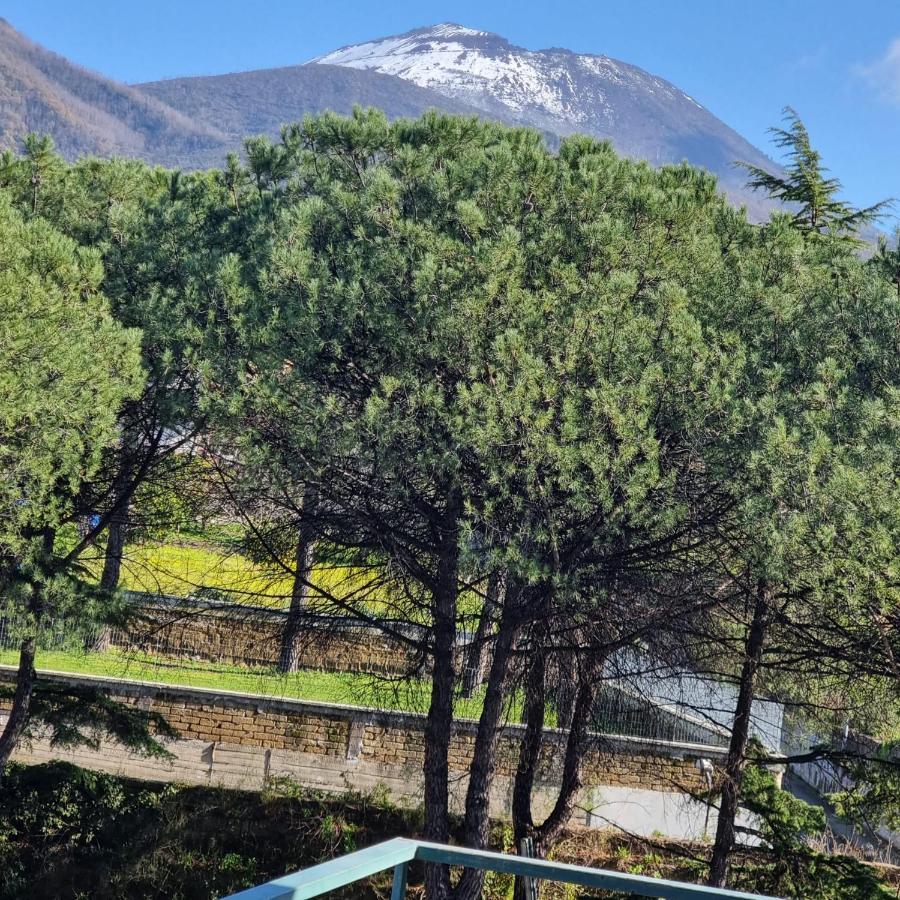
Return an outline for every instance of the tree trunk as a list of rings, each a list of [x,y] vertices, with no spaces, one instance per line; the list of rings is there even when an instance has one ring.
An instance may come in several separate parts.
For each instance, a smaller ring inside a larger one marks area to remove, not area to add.
[[[104,563],[99,584],[102,591],[112,593],[118,589],[130,517],[131,504],[130,499],[122,503],[122,499],[128,490],[131,482],[132,472],[130,465],[123,464],[115,479],[113,487],[113,502],[121,505],[110,518],[107,529],[107,537],[104,556]],[[105,625],[100,627],[97,636],[86,643],[85,649],[89,652],[104,652],[108,650],[111,642],[111,629]]]
[[[489,639],[496,615],[496,611],[503,605],[506,588],[506,572],[500,571],[490,573],[484,602],[475,635],[466,650],[461,689],[462,696],[469,697],[480,687],[484,679],[490,642]]]
[[[519,629],[518,611],[507,599],[500,620],[482,712],[480,717],[474,745],[466,799],[462,839],[465,846],[480,849],[486,848],[488,842],[490,793],[496,766],[497,747],[502,730],[502,721],[513,652]],[[465,870],[454,893],[455,900],[480,900],[485,872],[471,868]]]
[[[318,505],[318,491],[314,488],[308,488],[303,496],[302,511],[304,519],[299,528],[295,554],[295,567],[290,606],[282,631],[278,670],[283,673],[296,672],[299,666],[303,620],[309,600],[310,590],[309,584],[315,560],[315,529],[312,521]]]
[[[455,657],[459,554],[459,519],[461,504],[457,496],[450,502],[442,528],[436,581],[432,604],[433,640],[433,660],[430,703],[424,731],[424,802],[425,814],[424,837],[428,842],[447,843],[450,832],[449,807],[449,747],[452,735],[453,695],[456,678]],[[427,900],[446,900],[450,892],[449,868],[441,865],[427,865],[424,873]]]
[[[541,754],[546,698],[546,668],[543,652],[535,652],[525,687],[525,718],[526,728],[520,749],[519,763],[514,784],[512,809],[514,838],[517,846],[521,846],[523,838],[533,838],[535,855],[539,858],[545,857],[570,819],[578,793],[583,783],[583,767],[589,740],[595,691],[596,676],[602,668],[602,658],[591,658],[578,677],[572,714],[571,728],[567,737],[561,784],[553,810],[541,825],[534,825],[531,802]],[[518,900],[525,900],[526,895],[524,879],[516,879],[514,897]]]
[[[0,736],[0,778],[26,727],[29,716],[36,678],[35,662],[36,650],[36,638],[33,634],[22,639],[14,693],[8,719]],[[37,623],[45,612],[42,586],[36,582],[32,587],[28,605],[30,612]],[[42,553],[45,563],[51,557],[55,540],[55,530],[47,527],[41,534]]]
[[[753,699],[765,641],[767,601],[766,586],[761,582],[757,587],[753,614],[745,646],[745,654],[740,679],[738,696],[727,757],[725,762],[717,828],[710,865],[708,884],[712,887],[724,887],[727,881],[729,858],[735,844],[735,824],[745,763]]]
[[[109,524],[108,529],[103,568],[99,585],[102,590],[110,594],[118,589],[130,514],[130,504],[126,503],[121,510],[114,515]],[[111,628],[107,625],[101,625],[96,636],[88,644],[85,649],[90,652],[106,653],[111,643]]]
[[[558,651],[555,655],[554,664],[552,668],[554,681],[553,692],[555,697],[557,714],[557,727],[567,731],[572,725],[579,686],[577,651],[571,646]]]
[[[523,840],[533,838],[534,826],[531,799],[542,747],[546,704],[546,659],[540,630],[536,628],[535,646],[531,648],[531,659],[526,675],[524,690],[524,708],[523,712],[525,728],[519,750],[519,758],[513,787],[512,808],[514,843],[516,848],[523,847]],[[516,877],[514,884],[514,900],[527,900],[526,878]]]
[[[20,646],[20,657],[16,680],[16,686],[8,719],[0,736],[0,780],[2,780],[3,772],[24,730],[28,720],[36,676],[35,665],[35,639],[31,637],[23,640]]]
[[[533,823],[531,804],[532,792],[541,750],[545,711],[545,689],[546,663],[543,649],[538,646],[531,648],[531,659],[526,678],[524,693],[524,719],[525,729],[519,751],[519,758],[513,788],[512,811],[515,846],[520,846],[523,838],[532,837]]]
[[[101,574],[100,583],[101,590],[112,592],[118,588],[125,545],[130,515],[130,504],[126,503],[111,519],[108,528],[103,570]]]
[[[587,753],[593,716],[596,680],[602,666],[602,659],[591,654],[579,675],[567,739],[560,789],[552,811],[534,833],[536,857],[543,858],[553,846],[572,815],[577,795],[583,784],[584,766]]]

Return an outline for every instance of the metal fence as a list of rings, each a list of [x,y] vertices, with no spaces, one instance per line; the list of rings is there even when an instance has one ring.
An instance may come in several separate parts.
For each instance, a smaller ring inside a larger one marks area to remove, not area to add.
[[[685,743],[721,748],[727,747],[731,735],[726,729],[709,722],[685,707],[662,705],[630,691],[624,685],[606,684],[599,689],[594,712],[594,731],[603,734],[615,734],[666,743]]]

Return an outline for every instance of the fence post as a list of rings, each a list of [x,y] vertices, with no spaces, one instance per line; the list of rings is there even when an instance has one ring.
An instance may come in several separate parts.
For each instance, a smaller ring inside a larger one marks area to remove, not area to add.
[[[407,863],[403,863],[394,867],[394,873],[391,900],[403,900],[406,894],[407,876]]]

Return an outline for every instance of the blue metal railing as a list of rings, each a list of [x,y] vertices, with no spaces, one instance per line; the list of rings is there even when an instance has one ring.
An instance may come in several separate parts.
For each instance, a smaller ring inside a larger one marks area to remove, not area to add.
[[[474,868],[543,880],[557,881],[587,887],[618,891],[638,896],[674,900],[709,900],[713,898],[731,898],[747,900],[775,900],[760,895],[679,882],[487,851],[469,849],[400,838],[396,838],[306,869],[232,895],[225,900],[301,900],[316,897],[389,869],[394,869],[392,900],[402,900],[406,892],[407,868],[410,862],[418,861]]]

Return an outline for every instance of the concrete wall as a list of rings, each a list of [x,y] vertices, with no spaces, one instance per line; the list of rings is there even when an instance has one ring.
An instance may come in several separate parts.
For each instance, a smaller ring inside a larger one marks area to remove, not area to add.
[[[271,777],[288,776],[305,786],[333,792],[366,791],[382,784],[399,804],[419,805],[423,791],[424,716],[365,708],[269,698],[199,689],[83,677],[51,676],[70,683],[98,685],[122,701],[162,713],[181,736],[168,747],[175,758],[169,762],[138,757],[112,742],[103,740],[99,749],[55,750],[43,738],[19,749],[15,758],[29,763],[63,758],[83,766],[132,777],[258,790]],[[605,818],[616,822],[616,810],[610,807],[611,799],[639,792],[673,798],[663,804],[668,812],[687,791],[701,794],[706,785],[696,763],[700,757],[716,759],[714,749],[692,745],[665,744],[635,739],[597,736],[587,762],[588,777],[578,806],[577,821],[596,824],[589,811],[602,802]],[[491,799],[491,814],[508,818],[521,725],[504,728],[498,752],[497,775]],[[453,807],[461,810],[475,735],[474,722],[457,721],[451,741],[449,777]],[[535,804],[538,817],[550,809],[559,779],[564,733],[549,729],[545,734]],[[618,810],[632,828],[648,834],[658,830],[682,836],[698,817],[692,806],[687,818],[672,814],[670,823],[659,818],[659,803],[646,805],[646,816],[631,805]]]

